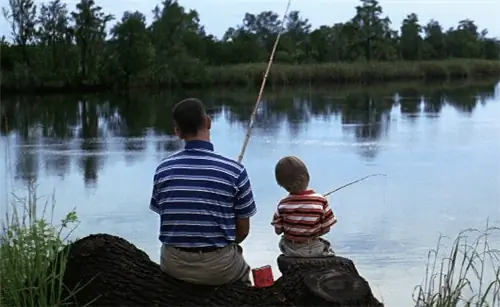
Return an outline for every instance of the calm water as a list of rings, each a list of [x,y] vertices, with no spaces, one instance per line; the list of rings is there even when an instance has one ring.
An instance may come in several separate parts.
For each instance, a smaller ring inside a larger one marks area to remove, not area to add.
[[[465,227],[484,227],[488,217],[491,224],[500,225],[500,104],[499,87],[492,83],[477,85],[462,85],[446,90],[432,84],[419,89],[409,85],[402,87],[326,89],[269,89],[259,111],[244,161],[252,180],[259,212],[252,222],[251,234],[244,245],[248,260],[253,267],[275,263],[278,239],[269,223],[277,201],[285,193],[275,185],[273,172],[276,161],[284,155],[298,155],[306,161],[312,175],[312,187],[323,192],[371,173],[386,173],[387,177],[376,177],[342,190],[331,197],[331,204],[340,221],[328,236],[338,253],[353,259],[361,272],[370,282],[375,292],[390,306],[410,306],[413,287],[421,282],[428,249],[434,247],[439,234],[453,236]],[[28,98],[7,98],[2,101],[1,172],[1,199],[3,211],[9,200],[8,191],[21,193],[29,180],[36,178],[39,185],[38,195],[48,195],[55,191],[57,218],[75,207],[82,222],[76,233],[77,237],[101,231],[123,236],[146,251],[155,260],[159,259],[158,217],[148,209],[153,171],[159,161],[183,145],[171,135],[170,107],[173,103],[186,96],[198,96],[206,102],[214,119],[212,142],[220,153],[236,158],[240,150],[256,92],[206,92],[202,93],[133,93],[127,97],[100,96]]]

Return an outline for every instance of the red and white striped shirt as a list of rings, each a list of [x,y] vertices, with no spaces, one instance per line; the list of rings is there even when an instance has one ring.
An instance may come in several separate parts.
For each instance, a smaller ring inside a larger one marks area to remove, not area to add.
[[[337,220],[330,207],[327,199],[322,195],[317,193],[313,190],[308,190],[298,194],[291,194],[280,201],[277,208],[277,212],[275,213],[271,224],[275,227],[277,232],[283,232],[285,238],[295,241],[305,241],[319,237],[329,231],[330,227],[335,224]]]

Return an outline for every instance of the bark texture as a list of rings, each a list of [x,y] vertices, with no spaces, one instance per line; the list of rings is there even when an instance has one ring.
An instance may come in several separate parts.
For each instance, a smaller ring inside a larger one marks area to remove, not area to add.
[[[68,289],[76,291],[72,302],[78,306],[346,306],[367,307],[384,306],[373,296],[368,284],[358,273],[352,261],[346,258],[336,257],[327,260],[315,259],[308,261],[280,256],[278,262],[284,274],[271,288],[259,289],[239,284],[235,284],[219,287],[209,287],[192,285],[172,278],[162,272],[158,264],[150,260],[148,255],[123,238],[107,234],[97,234],[88,236],[75,242],[68,247],[68,261],[64,277],[64,283]]]

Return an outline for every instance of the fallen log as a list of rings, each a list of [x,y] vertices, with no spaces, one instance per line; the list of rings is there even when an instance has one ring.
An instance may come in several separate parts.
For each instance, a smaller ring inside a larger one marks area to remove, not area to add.
[[[368,282],[360,276],[354,264],[350,259],[338,256],[316,257],[310,258],[288,257],[281,255],[277,258],[279,268],[283,275],[285,284],[284,288],[294,290],[293,295],[288,298],[297,306],[384,306],[374,297]],[[314,297],[318,304],[310,305],[310,297]]]
[[[323,262],[319,261],[306,262],[280,256],[280,268],[286,268],[285,274],[271,287],[260,289],[240,284],[212,287],[192,285],[175,279],[162,272],[158,264],[150,260],[148,255],[123,238],[107,234],[94,234],[79,240],[68,246],[67,263],[63,281],[69,292],[74,291],[73,304],[77,306],[346,306],[361,306],[374,307],[383,306],[373,295],[368,284],[357,272],[351,260],[339,257],[335,260]]]

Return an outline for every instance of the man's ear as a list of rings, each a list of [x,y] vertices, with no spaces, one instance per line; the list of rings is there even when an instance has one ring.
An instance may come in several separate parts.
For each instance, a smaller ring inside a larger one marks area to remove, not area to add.
[[[177,137],[182,138],[180,129],[176,126],[174,128],[174,132]]]
[[[205,127],[208,131],[209,130],[211,129],[212,121],[211,117],[208,115],[206,115],[205,120]]]

